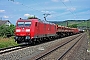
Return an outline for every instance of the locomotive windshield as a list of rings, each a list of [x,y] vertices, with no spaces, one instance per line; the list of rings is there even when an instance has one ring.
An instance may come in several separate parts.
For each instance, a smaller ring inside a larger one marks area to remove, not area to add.
[[[25,26],[30,26],[31,24],[31,22],[25,22]]]
[[[18,22],[17,26],[21,27],[22,26],[30,26],[31,24],[31,22]]]

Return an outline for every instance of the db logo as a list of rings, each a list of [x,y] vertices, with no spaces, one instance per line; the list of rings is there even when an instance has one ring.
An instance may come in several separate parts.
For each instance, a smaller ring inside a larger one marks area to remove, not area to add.
[[[21,31],[24,32],[24,30]]]

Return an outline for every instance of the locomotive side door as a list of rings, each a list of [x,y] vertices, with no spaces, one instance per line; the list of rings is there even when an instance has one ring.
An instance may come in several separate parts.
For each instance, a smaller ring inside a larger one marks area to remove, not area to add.
[[[37,21],[35,24],[35,29],[36,27],[35,32],[35,36],[38,37],[39,35],[39,23]]]

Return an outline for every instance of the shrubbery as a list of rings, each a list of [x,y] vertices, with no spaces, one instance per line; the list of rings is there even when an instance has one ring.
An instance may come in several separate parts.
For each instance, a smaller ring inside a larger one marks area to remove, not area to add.
[[[74,28],[78,28],[77,27],[78,24],[71,24],[73,25],[69,25],[68,27]]]
[[[6,26],[8,25],[4,25],[0,26],[0,36],[3,37],[9,37],[13,35],[14,35],[14,31],[15,27],[14,25]]]

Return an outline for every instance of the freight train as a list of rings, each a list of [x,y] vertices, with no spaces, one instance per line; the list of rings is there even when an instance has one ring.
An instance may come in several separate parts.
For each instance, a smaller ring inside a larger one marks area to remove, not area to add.
[[[37,18],[28,19],[24,20],[26,19],[20,19],[22,18],[18,19],[16,23],[15,34],[15,41],[18,43],[24,43],[22,42],[30,44],[33,43],[40,41],[45,41],[43,40],[47,39],[50,40],[48,39],[53,39],[57,38],[71,35],[79,33],[79,30],[76,28],[71,28],[63,26],[56,25],[56,24],[45,21],[43,21]]]

